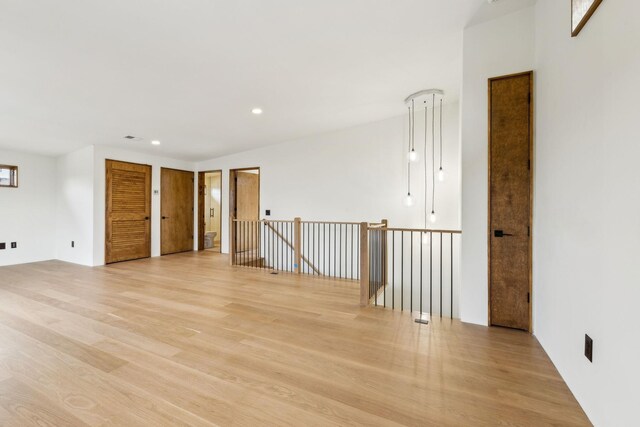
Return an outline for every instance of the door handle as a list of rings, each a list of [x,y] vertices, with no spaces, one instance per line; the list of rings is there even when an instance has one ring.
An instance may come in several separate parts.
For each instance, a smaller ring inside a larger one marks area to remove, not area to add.
[[[145,220],[149,220],[149,219],[148,215],[146,218],[145,216]]]
[[[508,236],[513,236],[513,234],[506,233],[505,234],[503,230],[494,230],[494,236],[498,238],[500,238]]]
[[[168,219],[170,217],[162,216],[163,221],[164,219]]]

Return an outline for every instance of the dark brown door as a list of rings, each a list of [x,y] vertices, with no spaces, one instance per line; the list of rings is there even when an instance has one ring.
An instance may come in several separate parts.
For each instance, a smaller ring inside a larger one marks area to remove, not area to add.
[[[200,171],[198,174],[198,250],[200,251],[205,249],[204,241],[205,237],[205,173]]]
[[[518,329],[531,330],[531,286],[531,198],[532,190],[531,163],[532,141],[532,72],[489,80],[490,121],[489,126],[490,177],[489,232],[489,268],[490,324]]]
[[[142,258],[150,257],[151,191],[151,166],[110,160],[106,160],[106,195],[105,240],[105,264]]]
[[[193,250],[194,226],[194,172],[162,168],[161,173],[161,254],[163,255]]]

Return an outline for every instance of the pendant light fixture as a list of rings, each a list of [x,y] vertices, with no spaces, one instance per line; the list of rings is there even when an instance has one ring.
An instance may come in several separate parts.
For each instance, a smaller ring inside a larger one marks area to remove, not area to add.
[[[430,221],[435,224],[436,220],[435,207],[435,92],[432,96],[433,101],[432,104],[432,201],[431,206],[432,208],[430,217]]]
[[[428,197],[428,173],[426,165],[427,153],[427,146],[428,124],[428,105],[426,99],[424,102],[424,157],[425,161],[424,176],[424,198],[425,202],[424,207],[424,229],[427,229],[427,206],[426,201]],[[429,243],[429,232],[423,232],[422,237],[422,243],[425,245]]]
[[[410,132],[409,136],[410,140],[410,150],[408,154],[408,161],[411,163],[416,163],[418,160],[418,153],[415,149],[415,104],[412,98],[411,102],[409,118],[410,122]]]
[[[412,138],[413,130],[413,120],[412,116],[413,114],[412,109],[409,105],[408,109],[409,123],[409,133],[408,131],[409,139],[409,152],[407,170],[407,194],[404,199],[404,206],[411,207],[415,204],[411,193],[411,154],[413,146],[413,136]]]
[[[437,89],[428,89],[413,94],[404,99],[408,109],[409,123],[408,136],[409,144],[409,148],[407,156],[408,163],[407,172],[407,195],[404,199],[405,206],[413,206],[415,202],[411,192],[411,163],[417,163],[419,156],[415,148],[415,106],[416,100],[423,101],[424,107],[424,215],[424,225],[426,230],[428,218],[431,223],[435,223],[437,219],[435,208],[436,170],[435,158],[436,154],[435,148],[436,108],[436,97],[439,97],[439,168],[437,172],[438,181],[443,181],[445,177],[443,165],[443,103],[444,91]],[[429,117],[428,113],[429,105],[429,99],[430,97],[432,110],[431,119],[431,182],[428,181],[428,135]],[[431,184],[431,211],[429,215],[427,210],[429,191],[429,184]],[[428,242],[429,238],[428,233],[423,234],[423,242]]]
[[[445,177],[442,160],[443,156],[443,146],[442,142],[443,138],[442,136],[443,130],[443,100],[441,97],[440,102],[440,118],[439,135],[440,139],[439,156],[439,161],[440,159],[439,165],[438,178],[440,182],[444,181]]]

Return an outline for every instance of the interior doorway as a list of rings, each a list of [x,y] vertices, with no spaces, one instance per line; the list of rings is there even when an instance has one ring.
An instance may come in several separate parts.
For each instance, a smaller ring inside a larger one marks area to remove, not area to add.
[[[256,167],[252,168],[234,169],[230,171],[230,212],[236,219],[251,220],[258,220],[260,211],[260,168]]]
[[[164,255],[193,250],[194,226],[194,172],[165,168],[161,168],[161,254]]]
[[[229,210],[232,217],[237,219],[255,221],[259,220],[260,210],[260,170],[257,166],[253,168],[235,169],[230,171],[230,185]],[[245,253],[246,256],[252,257],[251,253],[256,251],[260,244],[260,235],[257,227],[249,227],[241,233],[236,233],[235,253]]]
[[[199,209],[199,250],[206,250],[221,253],[222,219],[222,170],[217,171],[199,172],[198,176],[199,190],[199,199],[198,203]]]
[[[532,253],[531,238],[532,203],[533,102],[533,72],[519,74],[489,79],[489,222],[488,226],[489,258],[489,317],[490,325],[500,326],[531,331],[531,290]]]

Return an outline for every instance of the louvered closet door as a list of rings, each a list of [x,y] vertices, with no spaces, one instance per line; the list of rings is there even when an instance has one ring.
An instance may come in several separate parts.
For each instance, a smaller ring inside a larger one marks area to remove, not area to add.
[[[106,225],[105,248],[105,263],[109,263],[151,257],[150,243],[151,231],[150,227],[151,205],[151,166],[110,160],[106,160]]]

